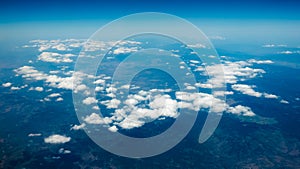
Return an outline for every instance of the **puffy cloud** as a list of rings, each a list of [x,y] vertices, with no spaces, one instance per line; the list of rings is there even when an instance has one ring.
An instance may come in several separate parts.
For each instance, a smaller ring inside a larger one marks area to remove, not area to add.
[[[130,53],[138,51],[138,48],[136,47],[129,47],[131,48],[127,47],[120,47],[116,49],[113,51],[113,54],[123,54]]]
[[[43,87],[35,87],[34,89],[37,91],[42,92],[44,90]]]
[[[9,89],[14,90],[20,90],[22,88],[13,86]]]
[[[62,62],[66,63],[73,62],[73,60],[69,58],[74,56],[76,55],[70,54],[63,54],[52,52],[43,52],[38,56],[38,60],[40,60],[46,62],[60,63]]]
[[[223,85],[224,83],[223,78],[225,82],[230,84],[234,84],[243,79],[250,79],[255,77],[260,74],[265,73],[265,71],[261,69],[256,69],[248,67],[251,66],[251,63],[244,61],[239,61],[235,62],[225,61],[224,64],[219,64],[207,66],[206,67],[207,72],[209,72],[211,77],[207,82],[207,84],[211,84],[213,88],[214,87],[219,87]]]
[[[44,139],[45,144],[46,143],[55,144],[61,144],[69,142],[71,139],[71,137],[67,137],[62,135],[61,135],[56,134],[52,135]]]
[[[106,106],[106,107],[111,109],[112,108],[118,108],[118,107],[121,102],[120,100],[116,99],[110,99],[112,100],[102,101],[101,104],[102,104]]]
[[[231,86],[233,90],[235,90],[247,95],[258,97],[261,97],[262,95],[262,93],[257,92],[253,90],[253,86],[251,86],[243,84],[235,84]]]
[[[277,99],[279,97],[273,94],[263,93],[265,94],[263,94],[265,98]]]
[[[241,115],[246,116],[255,116],[255,115],[250,108],[245,106],[238,105],[234,107],[230,107],[226,110],[229,112],[233,114]]]
[[[90,114],[91,115],[85,117],[84,120],[86,123],[91,124],[108,124],[112,122],[110,118],[106,117],[102,118],[97,114],[95,113],[94,113]]]
[[[75,125],[71,127],[71,130],[78,130],[83,129],[86,125],[87,124],[83,123],[79,125]]]
[[[56,102],[60,102],[64,100],[62,99],[64,98],[60,97],[56,99]]]
[[[84,99],[83,102],[84,104],[88,105],[99,102],[93,97],[88,97]]]
[[[117,132],[118,130],[119,129],[115,126],[112,126],[107,129],[112,132]]]
[[[9,82],[5,83],[3,83],[2,86],[5,87],[9,87],[13,84]]]

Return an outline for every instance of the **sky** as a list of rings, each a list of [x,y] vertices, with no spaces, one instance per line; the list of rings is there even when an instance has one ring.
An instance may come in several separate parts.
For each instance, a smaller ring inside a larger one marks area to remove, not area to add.
[[[230,19],[278,19],[297,20],[300,18],[300,14],[298,11],[300,5],[300,1],[290,0],[250,0],[244,1],[228,0],[224,1],[220,0],[199,1],[185,0],[150,0],[108,0],[104,1],[96,0],[78,1],[80,0],[66,0],[62,1],[58,0],[46,1],[28,0],[30,1],[14,0],[2,0],[0,3],[0,23],[34,21],[83,20],[106,19],[115,19],[128,14],[147,11],[162,12],[178,15],[185,18],[207,18]]]
[[[42,39],[46,38],[50,39],[65,38],[87,38],[104,25],[123,16],[139,12],[160,12],[172,14],[188,20],[197,26],[205,33],[209,36],[224,36],[228,41],[232,40],[232,43],[251,41],[253,43],[260,41],[259,43],[292,43],[297,45],[300,34],[299,28],[300,24],[300,13],[299,11],[300,1],[290,0],[251,0],[243,1],[229,0],[225,1],[217,0],[196,1],[188,0],[112,0],[101,1],[99,0],[88,0],[84,1],[74,0],[66,0],[62,1],[58,0],[44,1],[31,0],[27,1],[17,0],[2,0],[0,3],[0,41],[16,41],[16,39]]]

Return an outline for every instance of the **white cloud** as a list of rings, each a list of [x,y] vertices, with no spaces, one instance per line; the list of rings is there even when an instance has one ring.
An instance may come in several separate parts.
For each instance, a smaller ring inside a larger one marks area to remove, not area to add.
[[[91,115],[85,117],[84,120],[86,123],[91,124],[108,124],[112,122],[110,118],[106,117],[102,118],[97,114],[95,113],[94,113],[90,114]]]
[[[44,139],[45,144],[46,143],[55,144],[61,144],[69,142],[71,139],[71,137],[62,136],[62,135],[61,135],[56,134],[52,135]]]
[[[291,54],[295,53],[296,52],[290,51],[286,50],[288,51],[283,51],[278,53],[283,54],[288,54],[286,55]]]
[[[69,150],[67,150],[63,148],[60,148],[58,152],[60,154],[70,154],[72,152]]]
[[[78,130],[83,129],[86,125],[87,124],[83,123],[79,125],[75,125],[71,127],[71,130]]]
[[[193,48],[205,48],[207,47],[203,44],[198,43],[196,44],[187,45],[188,47]]]
[[[56,97],[58,97],[62,95],[59,93],[53,93],[47,96],[47,97],[51,98]]]
[[[265,73],[265,71],[261,69],[256,69],[248,67],[251,66],[251,63],[243,61],[239,61],[235,62],[225,61],[224,64],[218,64],[214,65],[206,66],[206,69],[210,76],[210,78],[207,82],[207,84],[211,84],[213,88],[214,87],[220,87],[224,85],[224,80],[226,81],[225,82],[230,84],[234,84],[243,79],[249,79],[254,78],[258,75],[264,73]]]
[[[247,61],[250,63],[263,64],[270,64],[275,63],[273,61],[269,60],[259,60],[251,59]]]
[[[5,83],[3,83],[2,86],[5,87],[9,87],[13,84],[9,82]]]
[[[52,52],[43,52],[38,56],[38,60],[40,60],[45,62],[60,63],[62,62],[66,63],[73,62],[73,60],[69,58],[74,56],[76,55],[70,54],[63,54]]]
[[[118,108],[118,107],[121,102],[120,100],[116,99],[110,99],[112,100],[103,101],[99,102],[104,105],[108,108],[110,109],[113,108]]]
[[[113,54],[123,54],[130,53],[138,51],[138,48],[136,47],[130,47],[132,48],[126,47],[120,47],[118,48],[113,51]]]
[[[40,133],[32,133],[28,134],[28,137],[37,137],[43,135]]]
[[[234,107],[230,107],[226,110],[229,112],[233,114],[247,116],[255,116],[255,115],[250,108],[245,106],[238,105]]]
[[[117,132],[118,130],[119,129],[115,126],[112,126],[107,129],[112,132]]]
[[[83,102],[84,104],[88,105],[99,102],[93,97],[88,97],[84,99]]]
[[[263,93],[265,94],[263,94],[265,98],[277,99],[279,97],[273,94]]]
[[[56,99],[56,102],[60,102],[64,100],[62,99],[64,98],[60,97]]]
[[[43,87],[36,87],[33,89],[39,92],[42,92],[44,90]]]
[[[269,48],[282,47],[287,47],[287,45],[281,44],[268,44],[261,46],[265,48]]]
[[[283,100],[283,99],[279,102],[285,104],[289,104],[289,102],[285,100]]]
[[[13,86],[9,89],[14,90],[20,90],[22,88]]]
[[[233,90],[235,90],[247,95],[251,96],[260,97],[262,96],[262,93],[257,92],[253,90],[253,86],[251,86],[243,84],[235,84],[231,86]]]

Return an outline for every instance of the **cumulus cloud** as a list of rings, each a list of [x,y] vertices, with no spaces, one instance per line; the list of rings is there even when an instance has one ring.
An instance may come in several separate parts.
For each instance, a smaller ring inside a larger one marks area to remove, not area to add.
[[[59,93],[53,93],[47,96],[50,98],[57,97],[61,96],[61,94]]]
[[[64,98],[60,97],[56,99],[56,102],[60,102],[64,100],[62,99]]]
[[[84,104],[89,105],[99,102],[93,97],[88,97],[84,99],[83,102]]]
[[[22,88],[13,86],[9,89],[14,90],[20,90]]]
[[[60,62],[67,63],[73,62],[72,58],[71,60],[70,58],[76,55],[70,54],[63,54],[52,52],[43,52],[38,56],[38,60],[40,60],[46,62],[60,63],[62,63]]]
[[[42,92],[44,90],[43,87],[35,87],[34,89],[37,91]]]
[[[71,137],[67,137],[62,135],[61,135],[56,134],[52,135],[44,139],[45,144],[46,143],[55,144],[61,144],[69,142],[71,139]]]
[[[263,93],[265,94],[263,94],[265,98],[276,99],[278,98],[278,96],[273,94]]]
[[[9,82],[5,83],[3,83],[2,86],[5,87],[9,87],[13,84]]]
[[[234,107],[230,107],[226,110],[229,112],[233,114],[241,115],[246,116],[255,116],[255,115],[250,108],[245,106],[238,105]]]
[[[262,93],[257,92],[253,90],[253,86],[246,85],[244,84],[235,84],[231,86],[233,90],[235,90],[247,95],[257,97],[261,97],[262,95]]]
[[[108,124],[112,122],[110,118],[106,117],[102,118],[97,114],[95,113],[93,113],[89,115],[84,118],[84,121],[89,124]]]
[[[71,130],[78,130],[83,129],[86,125],[87,124],[83,123],[79,125],[75,125],[71,127]]]

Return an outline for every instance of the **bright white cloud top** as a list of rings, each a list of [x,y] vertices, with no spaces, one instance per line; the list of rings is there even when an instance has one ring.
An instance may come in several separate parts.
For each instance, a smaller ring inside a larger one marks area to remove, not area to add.
[[[69,142],[71,139],[71,137],[67,137],[62,135],[61,135],[56,134],[52,135],[44,139],[45,144],[46,143],[53,144],[63,144]]]

